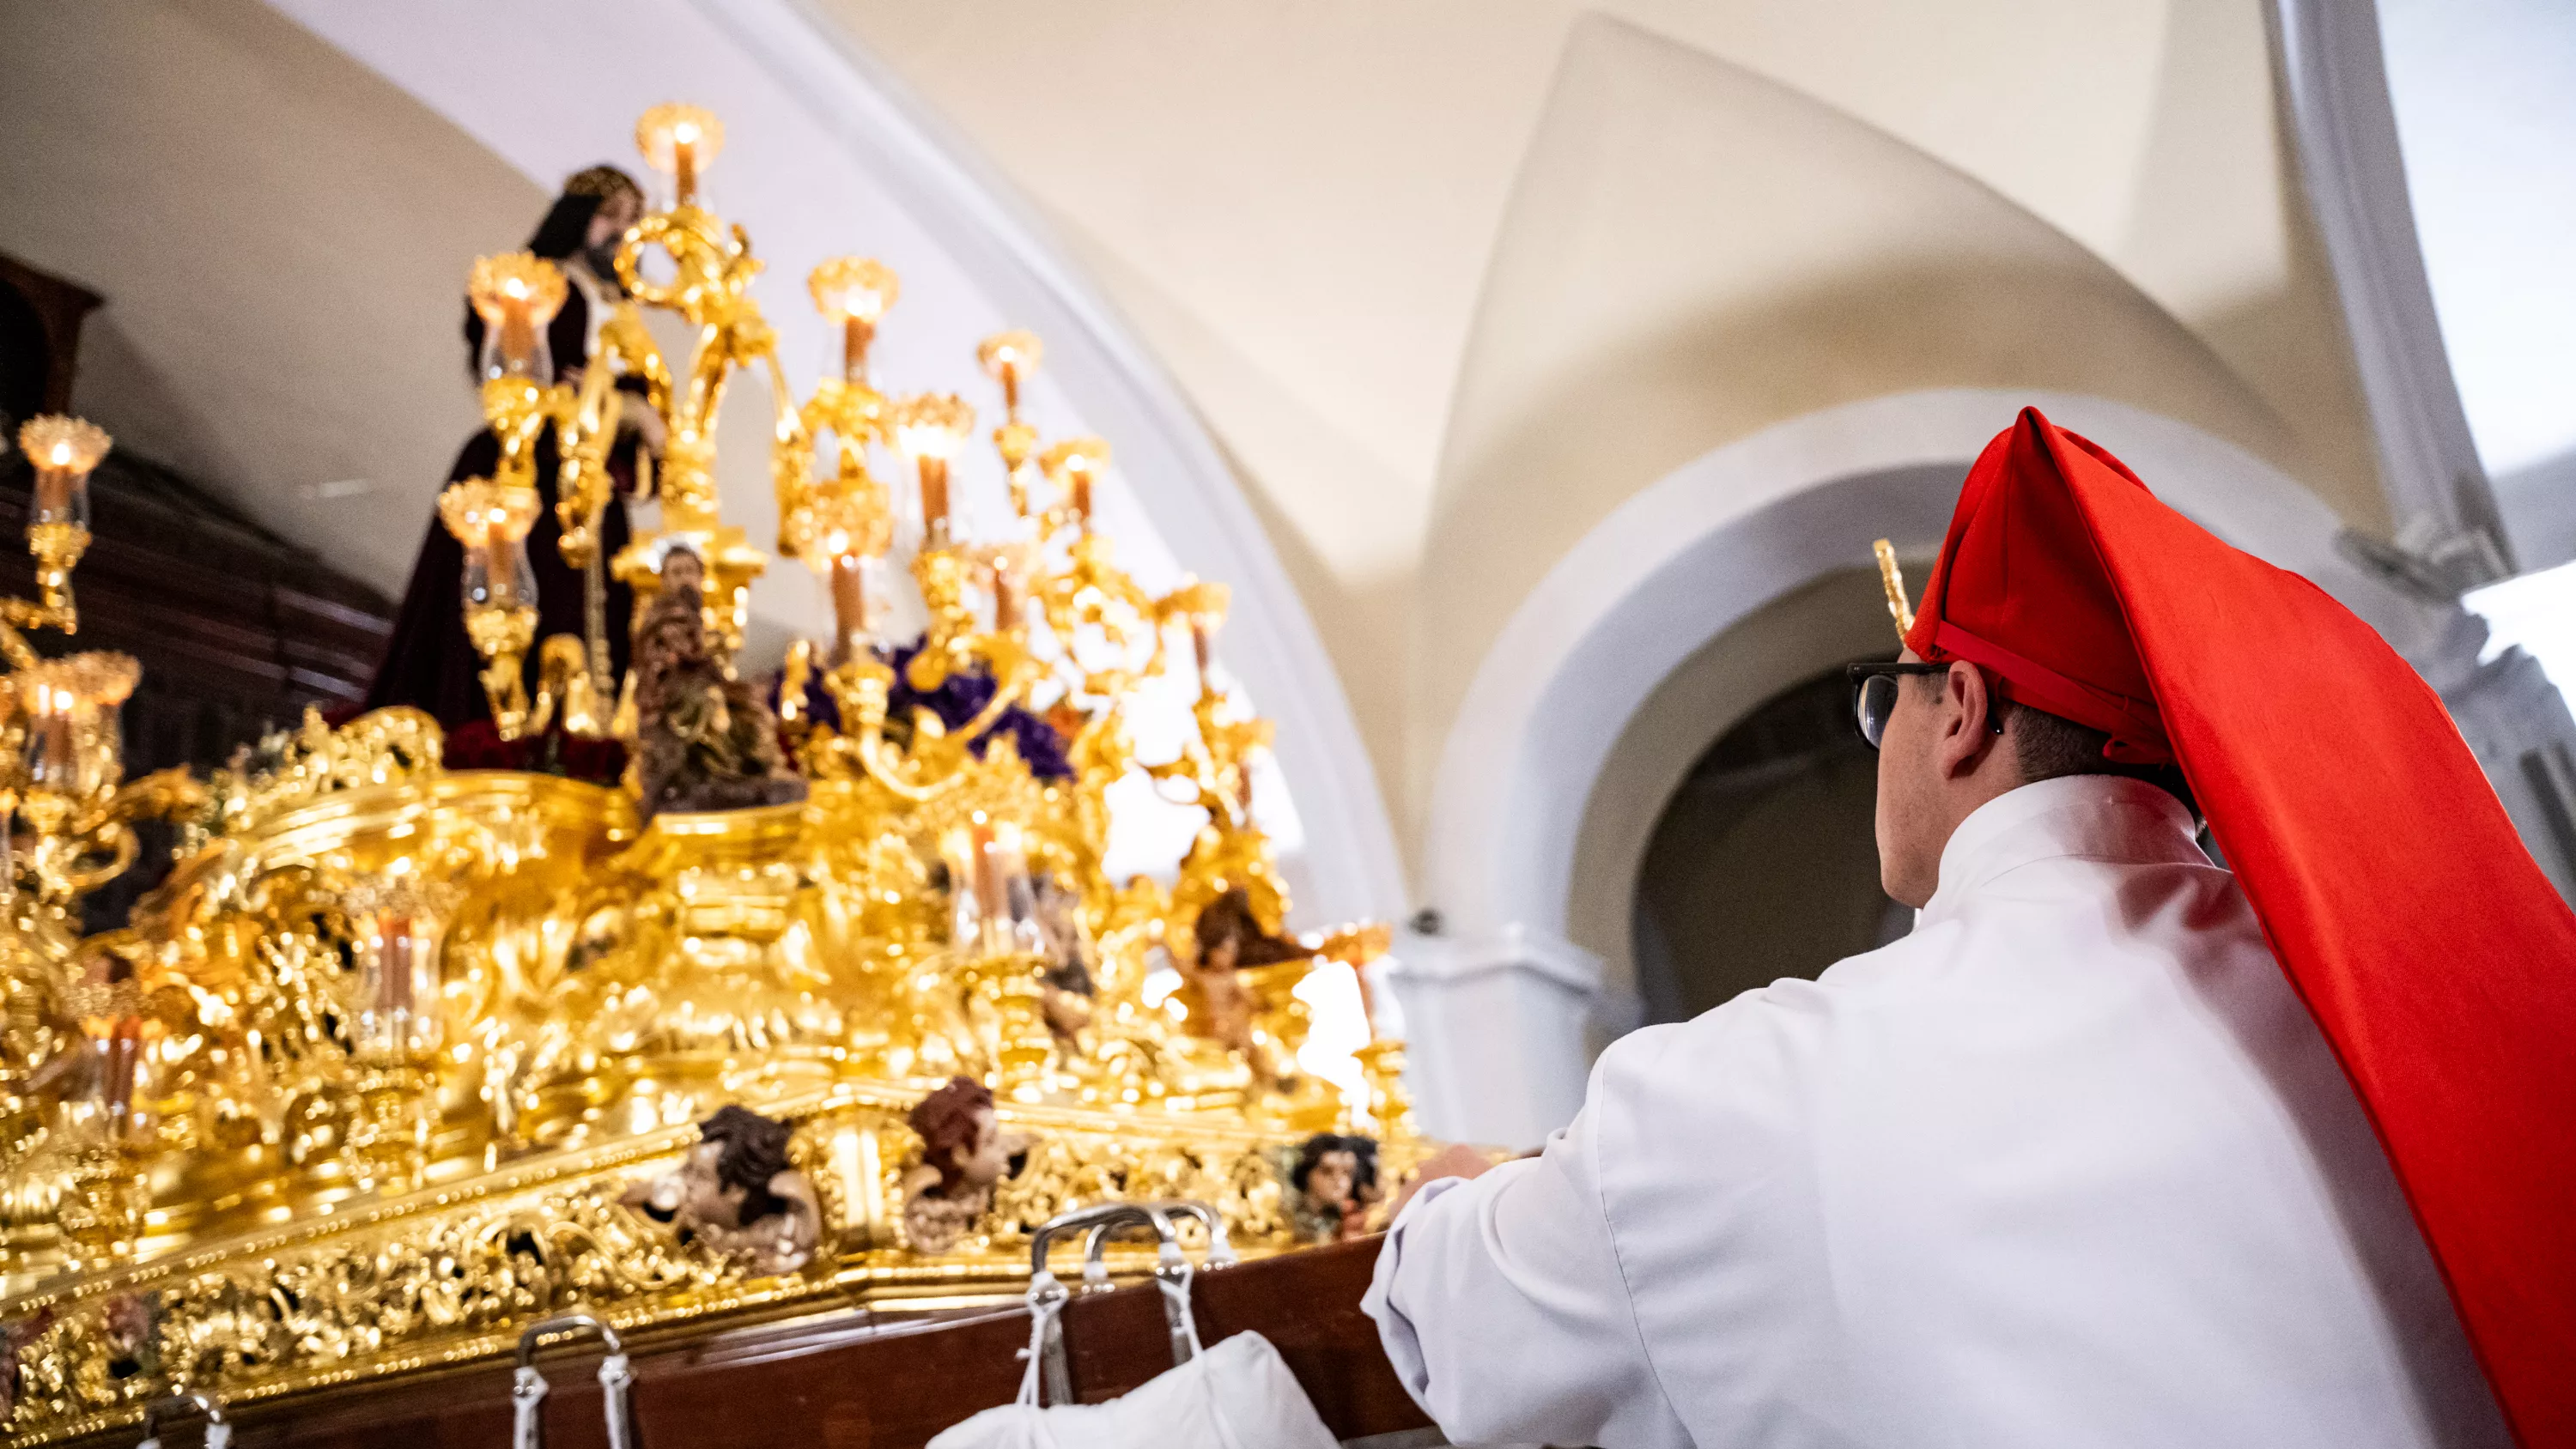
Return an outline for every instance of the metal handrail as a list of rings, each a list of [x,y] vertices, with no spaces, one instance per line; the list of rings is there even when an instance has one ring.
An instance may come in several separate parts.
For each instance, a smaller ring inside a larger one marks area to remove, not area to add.
[[[542,1449],[544,1440],[542,1406],[551,1386],[533,1364],[537,1353],[549,1337],[565,1341],[583,1334],[596,1335],[608,1348],[597,1375],[602,1387],[607,1441],[611,1449],[636,1449],[637,1441],[630,1392],[634,1377],[619,1336],[607,1324],[588,1314],[569,1314],[539,1322],[523,1332],[518,1345],[512,1393],[514,1449]]]
[[[1189,1361],[1198,1344],[1189,1301],[1189,1285],[1195,1271],[1182,1251],[1173,1217],[1195,1217],[1209,1230],[1208,1268],[1223,1268],[1237,1261],[1218,1213],[1207,1204],[1188,1201],[1105,1203],[1068,1212],[1048,1221],[1032,1234],[1031,1310],[1043,1320],[1039,1333],[1040,1378],[1047,1400],[1061,1404],[1072,1400],[1068,1355],[1058,1314],[1071,1293],[1049,1268],[1049,1253],[1060,1236],[1077,1231],[1084,1234],[1082,1283],[1086,1292],[1109,1287],[1105,1258],[1107,1241],[1119,1231],[1137,1227],[1150,1228],[1157,1240],[1158,1260],[1154,1275],[1161,1289],[1175,1367]]]

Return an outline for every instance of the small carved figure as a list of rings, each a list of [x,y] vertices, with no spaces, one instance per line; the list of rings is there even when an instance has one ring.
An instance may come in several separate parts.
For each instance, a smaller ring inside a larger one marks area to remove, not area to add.
[[[970,1078],[956,1077],[915,1106],[907,1120],[924,1143],[922,1161],[905,1176],[904,1223],[913,1251],[933,1255],[948,1251],[990,1207],[995,1184],[1016,1173],[1031,1143],[1026,1135],[1001,1129],[991,1090]]]
[[[1294,1079],[1294,1064],[1273,1059],[1255,1039],[1254,1028],[1260,1002],[1235,973],[1240,969],[1305,959],[1313,954],[1309,948],[1265,930],[1254,912],[1248,893],[1237,887],[1203,907],[1194,925],[1195,954],[1173,953],[1190,995],[1188,1001],[1193,1019],[1201,1018],[1200,1007],[1205,1008],[1201,1033],[1242,1054],[1257,1072],[1274,1083]]]
[[[676,547],[663,559],[660,587],[637,633],[634,649],[637,676],[639,813],[646,819],[663,810],[698,811],[735,809],[803,799],[806,783],[784,764],[777,742],[774,716],[748,683],[728,675],[707,644],[701,601],[704,565],[693,551]]]
[[[1068,1046],[1091,1020],[1097,988],[1091,967],[1091,947],[1081,921],[1079,892],[1043,871],[1034,880],[1035,913],[1049,963],[1042,975],[1042,1010],[1051,1032]]]
[[[19,1361],[22,1351],[50,1328],[55,1320],[55,1310],[49,1306],[30,1316],[0,1326],[0,1422],[5,1422],[13,1413],[21,1388]]]
[[[1379,1181],[1376,1141],[1368,1137],[1318,1133],[1304,1142],[1289,1175],[1293,1192],[1292,1215],[1299,1238],[1312,1243],[1343,1241],[1362,1236],[1370,1213],[1382,1196]]]
[[[789,1127],[741,1107],[728,1105],[700,1124],[701,1139],[673,1171],[630,1185],[619,1201],[656,1220],[676,1226],[684,1241],[700,1241],[720,1256],[741,1258],[759,1275],[793,1272],[810,1263],[820,1238],[821,1216],[818,1197],[804,1174],[788,1165]]]
[[[155,1301],[151,1295],[132,1291],[106,1299],[102,1316],[103,1338],[112,1355],[107,1364],[109,1376],[122,1380],[158,1371]]]

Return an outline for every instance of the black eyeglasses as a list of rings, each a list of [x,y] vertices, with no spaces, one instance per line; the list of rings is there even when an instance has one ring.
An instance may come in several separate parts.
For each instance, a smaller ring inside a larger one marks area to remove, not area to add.
[[[1873,750],[1878,749],[1898,698],[1898,676],[1945,674],[1951,666],[1947,663],[1917,663],[1885,662],[1850,664],[1846,669],[1853,688],[1854,719],[1864,740]],[[1999,708],[1989,712],[1990,732],[2000,735],[2004,731]]]

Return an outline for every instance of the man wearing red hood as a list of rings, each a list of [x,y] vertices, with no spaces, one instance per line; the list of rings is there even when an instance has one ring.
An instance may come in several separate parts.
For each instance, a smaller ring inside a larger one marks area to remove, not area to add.
[[[1974,465],[1898,665],[1855,667],[1858,722],[1880,752],[1876,832],[1887,893],[1920,911],[1911,936],[1807,980],[1780,980],[1688,1023],[1635,1032],[1602,1054],[1583,1111],[1535,1157],[1492,1168],[1454,1151],[1433,1162],[1388,1235],[1367,1305],[1406,1384],[1454,1441],[1605,1446],[2247,1446],[2576,1445],[2576,924],[2525,851],[2438,701],[2372,631],[2307,583],[2227,547],[2162,505],[2109,453],[2026,410]],[[2233,874],[2197,844],[2196,803]]]

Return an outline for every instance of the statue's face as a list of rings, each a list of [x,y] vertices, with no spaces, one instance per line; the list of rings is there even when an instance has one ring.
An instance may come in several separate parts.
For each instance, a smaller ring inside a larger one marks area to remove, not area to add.
[[[691,1148],[680,1175],[683,1186],[682,1206],[687,1214],[699,1220],[725,1226],[740,1226],[739,1214],[749,1192],[745,1187],[724,1185],[719,1176],[719,1167],[725,1147],[722,1142],[702,1141]]]
[[[661,571],[662,587],[665,593],[684,592],[694,594],[702,588],[705,566],[695,553],[682,549],[675,549],[666,556]]]
[[[1348,1150],[1336,1150],[1323,1153],[1308,1174],[1306,1191],[1310,1199],[1318,1203],[1337,1206],[1352,1200],[1358,1175],[1356,1154]]]
[[[586,231],[584,251],[603,253],[609,250],[638,219],[641,213],[640,199],[632,192],[620,190],[612,193],[604,199],[594,213]]]
[[[952,1157],[967,1187],[978,1189],[989,1188],[1008,1174],[1011,1157],[1026,1148],[1025,1139],[1019,1134],[1005,1132],[1001,1128],[995,1111],[990,1107],[977,1110],[974,1119],[974,1136],[971,1146],[952,1149]]]

